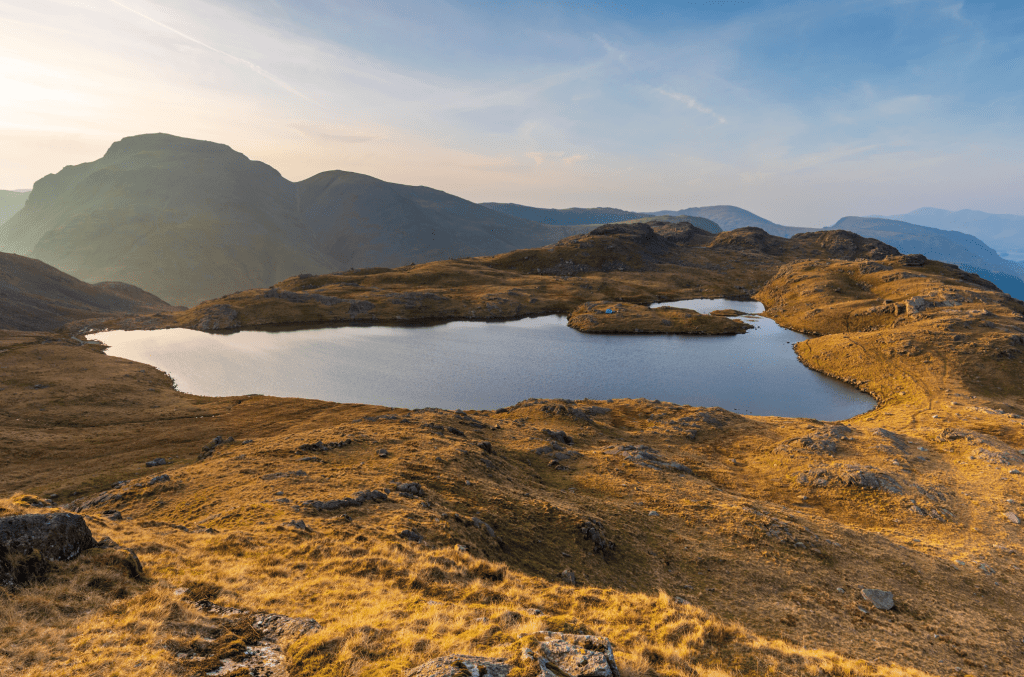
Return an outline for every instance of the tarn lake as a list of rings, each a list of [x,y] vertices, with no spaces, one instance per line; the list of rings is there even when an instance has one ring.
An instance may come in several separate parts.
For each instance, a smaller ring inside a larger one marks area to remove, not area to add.
[[[743,335],[723,336],[582,334],[568,327],[565,316],[554,315],[503,322],[458,321],[432,326],[365,326],[212,334],[186,329],[109,331],[89,336],[108,345],[107,354],[155,366],[170,375],[181,392],[207,396],[269,395],[406,408],[497,409],[529,398],[588,399],[644,398],[696,406],[718,406],[738,413],[841,420],[869,411],[877,404],[870,396],[846,384],[810,370],[799,362],[791,345],[807,338],[759,315],[739,318],[755,327]],[[684,307],[705,313],[726,307],[749,313],[763,312],[762,304],[709,298],[654,305]]]

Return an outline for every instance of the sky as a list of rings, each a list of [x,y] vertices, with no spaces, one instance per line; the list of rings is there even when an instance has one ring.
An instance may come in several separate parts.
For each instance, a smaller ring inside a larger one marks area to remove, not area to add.
[[[785,225],[821,228],[847,215],[896,214],[926,206],[1024,215],[1024,3],[929,0],[733,1],[675,2],[389,0],[0,0],[0,189],[21,189],[67,165],[96,160],[118,138],[155,131],[222,142],[297,181],[331,168],[360,172],[393,182],[431,186],[474,201],[514,202],[543,207],[613,207],[642,211],[733,204]]]

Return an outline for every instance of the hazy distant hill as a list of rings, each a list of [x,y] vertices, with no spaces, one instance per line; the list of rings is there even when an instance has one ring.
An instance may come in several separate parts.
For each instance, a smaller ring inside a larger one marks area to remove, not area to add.
[[[27,200],[30,193],[26,191],[16,191],[0,190],[0,227],[20,210]]]
[[[728,205],[702,207],[683,209],[674,211],[666,210],[653,213],[660,215],[685,215],[702,217],[713,221],[726,231],[747,227],[758,227],[773,235],[789,238],[798,233],[813,232],[818,229],[782,226],[741,208]]]
[[[1024,216],[1008,214],[993,214],[975,210],[950,211],[934,208],[921,208],[905,214],[886,217],[918,225],[947,230],[955,230],[975,236],[997,251],[1002,257],[1018,261],[1024,261]]]
[[[652,216],[648,215],[641,218],[624,221],[615,223],[621,224],[648,223],[653,225],[657,223],[688,223],[711,234],[719,234],[724,230],[716,223],[706,218],[691,215],[681,216],[666,215]]]
[[[863,217],[844,217],[828,229],[840,229],[854,232],[863,236],[876,238],[895,247],[905,254],[919,253],[933,259],[958,265],[961,269],[975,273],[994,283],[1004,292],[1024,301],[1024,266],[1001,258],[998,253],[976,237],[962,232],[943,230],[890,219]]]
[[[489,254],[552,243],[573,231],[516,219],[432,189],[397,185],[346,172],[326,172],[295,185],[265,163],[253,161],[225,145],[162,134],[146,134],[117,141],[100,160],[62,169],[37,181],[24,208],[0,228],[0,250],[35,257],[86,281],[119,280],[140,286],[172,302],[189,305],[241,289],[264,287],[301,272],[325,272],[351,267],[391,266],[429,259]]]
[[[572,208],[560,209],[538,208],[512,203],[479,203],[483,206],[510,216],[546,224],[571,226],[594,225],[601,225],[642,218],[651,215],[647,213],[634,212],[612,208]]]
[[[582,230],[578,228],[557,227],[529,221],[496,211],[432,188],[389,183],[366,175],[336,170],[321,173],[296,184],[300,216],[324,250],[338,262],[338,267],[399,266],[414,262],[504,253],[515,249],[544,246]]]
[[[73,320],[93,318],[112,314],[157,312],[175,309],[155,296],[136,287],[121,282],[103,282],[93,285],[81,281],[37,260],[12,254],[0,253],[0,329],[45,331],[56,329]]]

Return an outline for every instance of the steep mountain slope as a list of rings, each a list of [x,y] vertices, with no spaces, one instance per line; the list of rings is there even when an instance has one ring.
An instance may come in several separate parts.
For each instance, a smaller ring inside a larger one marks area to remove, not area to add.
[[[0,230],[0,249],[38,258],[86,281],[117,280],[140,286],[175,303],[190,304],[242,288],[266,285],[280,278],[310,270],[321,272],[332,269],[333,261],[316,250],[296,212],[294,186],[268,165],[252,161],[224,145],[160,134],[130,137],[113,144],[101,160],[70,167],[37,181],[26,206]]]
[[[296,184],[300,217],[326,252],[338,262],[338,267],[398,266],[414,262],[494,254],[525,247],[544,246],[578,230],[532,222],[489,209],[435,189],[390,183],[366,175],[336,170],[321,173]]]
[[[777,224],[744,209],[728,205],[721,205],[670,211],[663,211],[655,212],[656,215],[697,216],[712,220],[725,231],[748,227],[760,228],[773,235],[781,237],[791,237],[796,234],[808,232],[812,232],[817,229],[789,227]]]
[[[888,219],[856,217],[844,217],[827,230],[845,230],[881,240],[895,247],[905,254],[922,254],[931,259],[952,263],[969,272],[973,272],[994,283],[1004,292],[1019,299],[1024,299],[1024,267],[1014,262],[1003,259],[991,248],[974,236],[959,232],[936,229]]]
[[[29,195],[29,191],[14,191],[0,190],[0,227],[4,224],[20,210],[28,199]]]
[[[481,205],[495,211],[519,218],[546,224],[573,226],[584,225],[598,225],[642,218],[651,214],[623,210],[612,208],[574,208],[558,209],[538,208],[512,203],[480,203]]]
[[[923,226],[945,230],[955,230],[975,236],[997,251],[1001,257],[1016,261],[1024,260],[1024,216],[1011,214],[994,214],[981,211],[965,209],[954,212],[935,208],[921,208],[905,214],[885,217]]]
[[[0,253],[0,329],[39,331],[55,330],[70,321],[103,316],[137,313],[154,313],[179,309],[165,303],[155,296],[125,283],[115,282],[103,282],[92,285],[81,281],[37,260],[11,254]]]
[[[86,281],[117,280],[140,286],[172,302],[190,305],[242,289],[264,287],[301,272],[322,273],[342,268],[402,265],[413,261],[490,254],[547,244],[576,231],[517,219],[430,188],[398,185],[347,172],[327,172],[295,184],[264,163],[253,161],[225,145],[162,134],[146,134],[117,141],[100,160],[63,169],[38,181],[24,208],[0,228],[0,250],[35,257]]]

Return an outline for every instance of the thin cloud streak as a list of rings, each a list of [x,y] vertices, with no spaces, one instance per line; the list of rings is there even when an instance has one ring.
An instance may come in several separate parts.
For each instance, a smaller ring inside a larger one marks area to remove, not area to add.
[[[113,4],[125,10],[157,25],[183,38],[214,52],[244,65],[257,74],[265,78],[289,92],[309,102],[310,98],[287,83],[268,72],[256,64],[252,62],[219,49],[197,39],[133,8],[116,0],[108,0]]]
[[[661,94],[675,100],[686,104],[687,107],[716,118],[720,124],[725,124],[727,120],[710,108],[702,104],[692,97],[684,94],[669,91],[659,87],[656,91]]]

